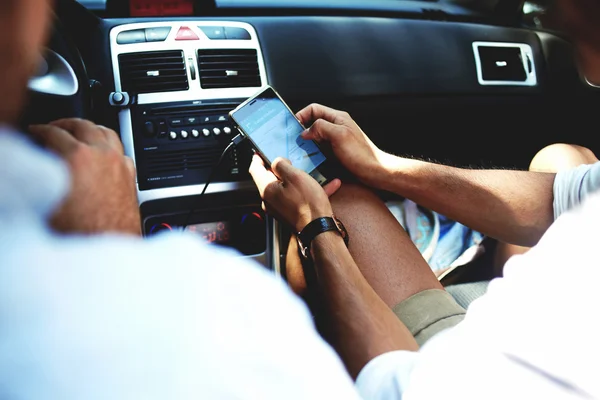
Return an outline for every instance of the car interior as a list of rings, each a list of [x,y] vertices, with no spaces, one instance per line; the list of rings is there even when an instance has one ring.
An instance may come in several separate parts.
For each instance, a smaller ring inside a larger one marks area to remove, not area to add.
[[[137,187],[145,237],[167,230],[188,230],[213,243],[233,248],[285,277],[285,255],[291,232],[262,211],[260,199],[247,171],[253,151],[246,141],[238,145],[218,164],[220,155],[238,132],[227,114],[267,84],[275,88],[294,112],[314,102],[349,112],[375,144],[386,152],[472,168],[526,169],[536,152],[547,145],[558,142],[578,144],[600,152],[600,137],[594,132],[600,93],[578,70],[573,46],[561,32],[545,23],[552,1],[486,0],[101,0],[57,0],[53,32],[37,73],[29,82],[29,104],[22,120],[23,126],[68,117],[85,118],[111,128],[120,135],[127,155],[134,159],[137,169]],[[444,283],[461,283],[491,278],[494,272],[473,266]],[[207,179],[212,179],[205,195],[201,194]],[[380,193],[387,200],[395,198],[390,193]]]

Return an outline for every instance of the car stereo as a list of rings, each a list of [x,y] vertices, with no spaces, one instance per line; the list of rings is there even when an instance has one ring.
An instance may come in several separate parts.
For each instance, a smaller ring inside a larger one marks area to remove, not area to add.
[[[135,105],[131,107],[133,128],[135,139],[135,154],[139,191],[145,190],[201,184],[205,182],[215,167],[223,151],[237,133],[228,116],[229,112],[242,102],[240,98],[232,100],[204,100],[169,103]],[[214,180],[221,182],[233,182],[250,179],[247,172],[251,159],[252,153],[249,147],[241,143],[240,148],[234,148],[215,172]]]

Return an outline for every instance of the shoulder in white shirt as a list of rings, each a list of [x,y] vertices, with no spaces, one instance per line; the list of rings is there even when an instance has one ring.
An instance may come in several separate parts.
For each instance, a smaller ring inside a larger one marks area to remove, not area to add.
[[[565,212],[573,208],[582,203],[585,198],[596,191],[600,190],[600,162],[588,165],[582,165],[578,167],[557,173],[554,184],[554,200],[553,204],[554,208],[555,219]]]
[[[0,399],[327,399],[356,399],[358,395],[338,356],[317,334],[306,308],[281,281],[251,261],[242,259],[235,253],[209,246],[192,236],[167,234],[148,240],[110,235],[92,238],[56,236],[45,227],[45,219],[68,188],[68,174],[59,160],[38,149],[15,133],[0,132],[0,239]]]
[[[600,262],[597,252],[600,217],[600,193],[589,196],[582,206],[563,214],[549,229],[536,247],[524,255],[513,257],[506,265],[503,278],[492,281],[486,294],[471,305],[463,323],[436,336],[417,353],[397,352],[385,354],[371,361],[360,373],[356,384],[365,399],[459,399],[463,400],[496,399],[577,399],[600,398],[600,386],[597,363],[600,358],[600,325],[598,321]]]

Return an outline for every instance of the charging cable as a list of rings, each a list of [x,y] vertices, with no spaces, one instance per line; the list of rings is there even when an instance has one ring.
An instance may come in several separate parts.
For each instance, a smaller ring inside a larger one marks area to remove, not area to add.
[[[198,203],[202,200],[207,190],[215,175],[222,163],[225,158],[228,154],[233,148],[241,143],[246,138],[241,134],[237,134],[227,146],[222,153],[217,163],[213,167],[211,171],[200,195],[199,194]],[[186,218],[185,223],[182,227],[183,231],[187,228],[190,222],[191,217],[198,211],[198,208],[193,208],[188,214]]]

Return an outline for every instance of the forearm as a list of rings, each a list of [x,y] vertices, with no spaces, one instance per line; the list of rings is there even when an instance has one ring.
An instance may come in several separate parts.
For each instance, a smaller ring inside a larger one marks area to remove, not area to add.
[[[418,346],[410,332],[379,297],[364,278],[339,235],[333,232],[320,234],[313,242],[311,248],[319,285],[331,325],[332,343],[338,351],[350,373],[355,378],[363,367],[372,359],[386,352],[397,350],[417,350]]]
[[[526,246],[534,245],[553,222],[553,194],[554,174],[523,171],[495,170],[472,170],[450,167],[421,161],[392,157],[385,161],[386,172],[381,188],[398,194],[487,235],[506,242]]]

